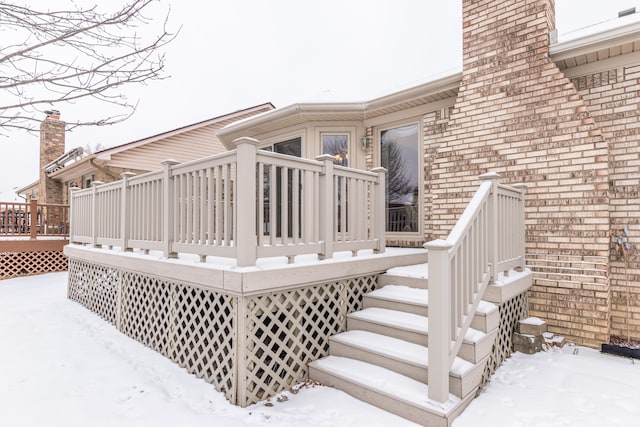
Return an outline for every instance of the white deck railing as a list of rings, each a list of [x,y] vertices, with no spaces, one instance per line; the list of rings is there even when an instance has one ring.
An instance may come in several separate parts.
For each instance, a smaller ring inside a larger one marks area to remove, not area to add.
[[[92,188],[71,191],[71,219],[70,242],[98,245],[118,246],[123,249],[162,250],[166,257],[175,257],[177,253],[198,254],[203,262],[207,255],[236,258],[238,266],[254,266],[257,258],[287,256],[291,263],[296,255],[317,254],[322,258],[331,258],[334,251],[351,251],[355,254],[360,248],[384,252],[385,169],[379,168],[370,172],[334,166],[332,156],[321,156],[315,161],[258,150],[256,139],[240,138],[236,142],[237,150],[180,164],[170,160],[163,162],[163,169],[137,176],[125,172],[121,181],[105,184],[96,182]]]
[[[481,185],[446,240],[437,240],[424,244],[429,251],[429,368],[428,372],[429,398],[444,403],[449,397],[449,371],[462,344],[487,285],[495,280],[499,274],[513,268],[524,268],[525,240],[524,207],[524,185],[507,186],[498,184],[499,175],[491,173],[480,176]]]

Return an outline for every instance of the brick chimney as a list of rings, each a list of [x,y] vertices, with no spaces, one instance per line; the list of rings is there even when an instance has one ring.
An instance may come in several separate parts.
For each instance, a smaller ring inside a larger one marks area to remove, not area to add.
[[[478,175],[490,171],[499,173],[507,183],[524,182],[529,185],[527,218],[529,251],[608,255],[608,164],[607,143],[574,86],[549,58],[549,32],[555,27],[554,0],[463,0],[463,74],[460,89],[443,137],[429,145],[434,155],[426,161],[432,162],[431,191],[434,197],[433,211],[436,236],[446,235],[478,184]]]
[[[505,183],[528,183],[526,216],[528,253],[588,256],[592,255],[607,256],[609,249],[609,222],[608,151],[607,142],[572,82],[561,72],[549,56],[549,33],[555,29],[554,0],[463,0],[463,73],[458,95],[442,137],[427,142],[426,163],[432,177],[427,183],[427,193],[432,194],[431,209],[434,237],[446,236],[479,183],[478,175],[488,172],[498,172]],[[561,289],[565,296],[572,294],[571,301],[581,301],[581,290]],[[566,316],[578,314],[562,309],[544,307],[545,311],[563,312]],[[601,328],[606,329],[608,320],[600,318]],[[560,293],[552,295],[557,301]]]
[[[60,120],[60,112],[56,110],[46,111],[47,117],[41,122],[40,129],[40,170],[38,199],[40,203],[63,203],[63,187],[61,182],[52,179],[48,177],[44,170],[44,166],[50,163],[64,153],[65,149],[65,122]]]

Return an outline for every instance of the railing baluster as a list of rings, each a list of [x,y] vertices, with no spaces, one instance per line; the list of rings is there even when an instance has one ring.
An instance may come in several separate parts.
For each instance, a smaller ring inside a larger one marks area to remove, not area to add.
[[[207,210],[208,228],[208,237],[206,243],[210,245],[214,244],[215,226],[215,206],[214,199],[215,195],[214,190],[215,183],[214,179],[214,175],[215,171],[214,168],[207,168],[207,178],[208,182],[207,187],[208,192],[207,201],[207,205],[206,212]]]
[[[277,177],[277,168],[275,164],[270,164],[269,181],[269,204],[270,246],[276,246],[277,242]]]
[[[281,245],[286,245],[287,243],[289,226],[288,219],[288,204],[289,200],[288,195],[288,167],[280,167],[280,193],[281,198],[280,209]]]
[[[300,183],[300,169],[292,169],[293,176],[292,191],[292,216],[291,221],[293,225],[293,232],[292,230],[293,238],[293,244],[298,244],[301,224],[300,223],[300,189],[299,191]]]
[[[223,177],[222,164],[216,168],[216,202],[215,206],[216,222],[216,233],[215,231],[216,239],[216,245],[223,245],[223,229],[224,211],[222,205]]]

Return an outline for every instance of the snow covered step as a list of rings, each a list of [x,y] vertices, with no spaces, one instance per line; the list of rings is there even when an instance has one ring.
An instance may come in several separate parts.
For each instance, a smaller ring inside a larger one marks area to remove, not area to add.
[[[387,285],[379,289],[373,291],[364,295],[363,304],[364,308],[375,307],[407,312],[424,316],[428,316],[428,290],[405,286],[393,285]],[[488,332],[498,327],[499,323],[499,312],[496,305],[485,301],[481,301],[472,321],[471,328],[484,332]]]
[[[334,356],[347,357],[383,367],[424,383],[428,383],[428,349],[424,346],[390,337],[360,330],[354,330],[335,335],[330,338],[330,354]],[[460,358],[456,358],[450,371],[449,378],[449,384],[450,392],[458,397],[464,397],[476,391],[480,383],[487,358],[484,359],[482,363],[474,364]]]
[[[397,338],[417,344],[428,346],[428,327],[429,319],[425,316],[393,310],[371,307],[347,315],[347,330],[363,330]],[[473,363],[480,363],[490,352],[498,329],[486,333],[470,328],[466,334],[459,352],[457,356]]]
[[[335,387],[357,398],[387,411],[398,415],[424,426],[449,426],[452,420],[459,415],[472,399],[473,393],[463,400],[451,394],[447,402],[442,403],[435,402],[428,399],[428,386],[423,383],[389,370],[357,360],[334,356],[328,357],[309,363],[309,377],[326,385]]]
[[[428,289],[428,268],[427,264],[418,264],[409,266],[397,267],[390,269],[385,273],[380,275],[378,279],[378,284],[382,286],[390,284],[399,285],[415,288]]]

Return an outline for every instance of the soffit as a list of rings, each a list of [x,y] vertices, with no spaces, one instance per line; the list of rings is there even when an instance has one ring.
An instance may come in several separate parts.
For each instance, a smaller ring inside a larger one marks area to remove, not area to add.
[[[607,60],[640,51],[640,22],[635,22],[615,28],[610,29],[578,38],[554,44],[550,46],[550,56],[560,69],[564,69],[576,67],[599,61]]]
[[[92,161],[95,157],[95,153],[91,155],[86,157],[79,161],[66,166],[50,174],[49,173],[49,177],[64,182],[95,172],[97,168]]]

